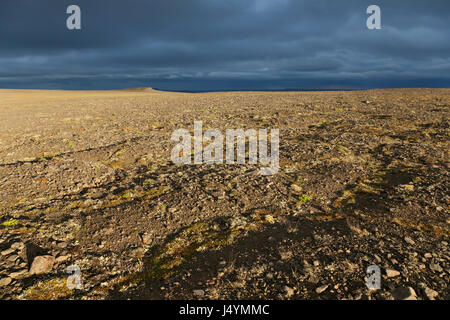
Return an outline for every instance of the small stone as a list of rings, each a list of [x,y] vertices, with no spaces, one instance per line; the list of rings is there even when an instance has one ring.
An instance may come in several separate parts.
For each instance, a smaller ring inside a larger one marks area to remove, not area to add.
[[[200,290],[194,290],[193,293],[195,296],[201,297],[205,295],[205,294],[204,290],[198,289]]]
[[[31,266],[30,270],[30,274],[34,274],[38,275],[39,274],[43,274],[49,272],[53,267],[54,261],[55,263],[55,258],[52,256],[47,255],[45,256],[39,256],[35,257]]]
[[[271,224],[274,224],[275,222],[275,221],[272,215],[266,215],[265,217],[265,221]]]
[[[424,290],[425,294],[429,300],[436,300],[434,299],[438,296],[438,292],[434,290],[427,287]]]
[[[65,242],[60,242],[57,244],[58,248],[63,249],[65,249],[67,247],[67,243]]]
[[[284,287],[285,297],[288,298],[289,298],[293,296],[295,291],[294,289],[287,286]]]
[[[25,269],[26,270],[17,271],[19,272],[14,272],[9,275],[12,279],[21,279],[25,277],[28,273],[29,272]]]
[[[14,262],[20,257],[17,255],[12,255],[10,256],[5,260],[12,262]]]
[[[12,282],[12,279],[10,277],[6,277],[1,279],[0,280],[0,288],[8,285]]]
[[[432,271],[441,272],[443,271],[442,267],[438,264],[431,263],[429,266]]]
[[[59,256],[58,259],[57,257],[55,261],[58,263],[62,263],[68,260],[70,257],[69,255],[65,255],[63,256]]]
[[[320,265],[320,261],[316,260],[313,262],[313,265],[317,267],[318,266]]]
[[[401,287],[394,289],[392,292],[392,296],[397,300],[417,300],[417,297],[415,292],[413,288],[409,287]]]
[[[16,242],[11,245],[11,249],[16,250],[22,250],[24,247],[25,246],[23,242]]]
[[[1,252],[1,255],[4,256],[8,255],[14,252],[15,250],[11,248],[10,248],[8,249],[7,249]]]
[[[394,269],[388,268],[386,270],[386,274],[388,278],[390,278],[395,277],[400,275],[400,272]]]
[[[297,184],[293,184],[292,183],[291,188],[294,193],[301,194],[303,190],[302,191],[302,187],[298,186]]]
[[[317,294],[320,294],[324,292],[328,287],[328,285],[323,285],[319,287],[315,290]]]
[[[430,259],[432,258],[432,254],[430,253],[425,253],[424,256],[425,258]]]
[[[415,245],[415,241],[409,237],[406,236],[404,239],[405,241],[406,242],[411,245]]]
[[[152,243],[152,239],[153,240],[151,235],[147,233],[146,233],[142,236],[142,240],[145,245],[149,245]]]
[[[407,185],[403,185],[403,188],[407,191],[414,191],[414,185],[408,184]]]
[[[12,279],[9,277],[4,278],[0,279],[0,288],[3,287],[4,287],[11,283]]]

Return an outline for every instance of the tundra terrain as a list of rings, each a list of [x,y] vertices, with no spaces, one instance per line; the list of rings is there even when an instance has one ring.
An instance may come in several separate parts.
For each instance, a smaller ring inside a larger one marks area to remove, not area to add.
[[[450,299],[449,133],[450,89],[407,89],[340,92],[271,92],[177,93],[145,89],[112,91],[70,91],[0,90],[0,299],[425,299]],[[181,127],[193,132],[194,121],[203,121],[203,129],[280,129],[280,169],[276,175],[261,176],[259,164],[174,165],[171,160],[172,133]],[[377,264],[381,271],[381,290],[369,290],[366,285],[367,267]],[[78,289],[67,288],[67,268],[73,264],[80,269],[81,285]]]

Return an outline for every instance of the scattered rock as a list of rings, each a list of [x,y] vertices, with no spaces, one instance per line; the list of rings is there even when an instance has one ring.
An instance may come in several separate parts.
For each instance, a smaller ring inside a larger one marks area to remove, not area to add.
[[[425,294],[429,300],[436,300],[434,299],[438,296],[438,292],[434,290],[427,287],[424,290]]]
[[[145,245],[149,245],[151,244],[153,240],[151,235],[147,233],[146,233],[142,235],[142,240]]]
[[[203,297],[205,294],[204,290],[198,289],[199,290],[194,290],[193,293],[194,295],[199,297]]]
[[[38,275],[39,274],[43,274],[49,272],[53,267],[54,261],[55,263],[55,258],[52,256],[47,255],[45,256],[39,256],[35,257],[32,264],[29,272],[33,275],[34,274]]]
[[[317,294],[320,294],[324,292],[328,287],[328,285],[323,285],[319,287],[315,290]]]
[[[24,247],[25,246],[23,242],[16,242],[11,245],[11,249],[16,250],[22,250]]]
[[[415,241],[411,238],[407,236],[404,238],[405,242],[406,242],[411,245],[415,245]]]
[[[274,224],[275,222],[275,221],[272,215],[266,215],[265,217],[265,221],[271,224]]]
[[[291,187],[292,191],[297,194],[301,194],[303,190],[302,187],[301,187],[296,184],[292,184]]]
[[[404,286],[397,288],[392,291],[392,296],[397,300],[417,300],[417,296],[413,288],[409,287],[405,287]]]
[[[9,275],[12,279],[20,279],[24,278],[28,275],[28,271],[25,269],[26,270],[17,271],[19,272],[14,272]]]
[[[55,263],[62,263],[68,260],[71,257],[68,255],[63,255],[65,256],[61,256],[57,257],[55,261],[57,262]]]
[[[67,247],[67,243],[65,242],[60,242],[57,244],[58,248],[63,249],[65,249]]]
[[[442,267],[438,264],[431,263],[429,266],[431,270],[435,271],[436,272],[441,272],[443,271]]]
[[[1,279],[0,280],[0,288],[8,285],[12,282],[12,279],[10,277],[6,277]]]
[[[20,257],[17,255],[10,255],[7,259],[7,261],[14,262]]]
[[[8,249],[7,249],[1,252],[2,257],[3,256],[6,256],[14,252],[15,250],[11,248],[10,248]]]
[[[285,295],[283,295],[287,298],[291,298],[294,294],[295,290],[294,289],[287,286],[285,286],[284,289]]]
[[[388,268],[386,270],[386,274],[388,278],[390,278],[395,277],[400,275],[400,272],[394,269]]]
[[[415,187],[414,189],[414,185],[408,184],[406,185],[402,185],[403,188],[407,191],[414,191]]]

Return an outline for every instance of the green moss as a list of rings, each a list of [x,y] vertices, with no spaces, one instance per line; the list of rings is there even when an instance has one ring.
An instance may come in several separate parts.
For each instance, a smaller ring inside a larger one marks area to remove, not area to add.
[[[313,200],[312,199],[310,196],[309,196],[305,194],[304,194],[300,196],[298,200],[301,203],[307,203]]]
[[[196,252],[207,250],[207,249],[220,247],[232,243],[231,230],[219,232],[213,230],[213,224],[209,222],[200,222],[192,225],[180,232],[177,237],[169,241],[162,246],[153,249],[150,257],[146,259],[146,267],[143,275],[145,279],[166,279],[172,275],[177,267],[192,256]]]
[[[7,227],[13,227],[19,224],[19,221],[15,219],[11,219],[2,223],[2,226]]]
[[[158,205],[158,207],[162,212],[166,212],[167,208],[167,206],[165,204],[161,203]]]
[[[123,193],[121,197],[125,199],[132,198],[134,197],[134,194],[132,192],[128,191],[127,191]]]
[[[142,197],[148,200],[151,199],[155,198],[161,195],[170,189],[166,186],[161,186],[159,187],[151,188],[150,190],[146,191],[144,196]]]
[[[150,186],[155,184],[156,182],[155,180],[151,179],[146,179],[143,184],[145,185],[143,186],[149,185],[150,185]]]
[[[161,280],[169,278],[176,272],[178,267],[191,258],[196,253],[219,248],[232,244],[238,239],[251,231],[255,231],[264,224],[273,223],[272,219],[266,219],[269,215],[273,218],[279,215],[280,211],[271,211],[263,209],[255,209],[248,213],[246,217],[242,217],[244,223],[225,230],[218,230],[215,221],[207,221],[195,223],[182,230],[176,235],[163,244],[151,248],[146,254],[144,261],[144,271],[126,276],[115,284],[123,288],[133,283],[141,283],[146,281]]]
[[[52,300],[65,299],[71,296],[72,292],[66,286],[67,278],[57,278],[38,283],[28,288],[24,292],[24,298],[30,300]]]

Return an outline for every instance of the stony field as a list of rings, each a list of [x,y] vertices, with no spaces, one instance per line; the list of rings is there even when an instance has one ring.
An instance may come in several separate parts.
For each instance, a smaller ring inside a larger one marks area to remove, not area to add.
[[[192,94],[164,92],[150,89],[115,91],[58,91],[0,90],[0,299],[425,299],[450,299],[449,133],[450,89],[410,89],[339,92],[245,92]],[[272,176],[259,175],[260,165],[176,165],[171,162],[172,132],[179,128],[193,129],[193,121],[203,121],[203,129],[276,128],[280,129],[280,171]],[[382,289],[371,292],[366,286],[366,267],[376,264],[382,269]],[[71,265],[80,266],[82,289],[72,291],[66,287],[66,268]]]

